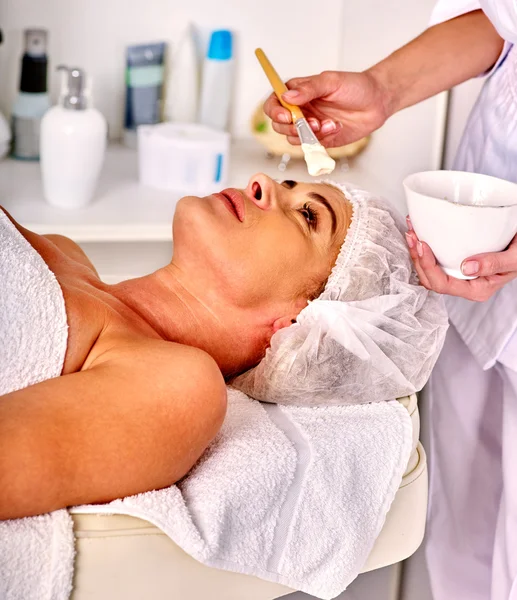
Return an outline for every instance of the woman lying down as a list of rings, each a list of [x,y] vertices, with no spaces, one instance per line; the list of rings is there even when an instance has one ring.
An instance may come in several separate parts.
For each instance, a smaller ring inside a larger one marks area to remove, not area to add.
[[[103,283],[86,255],[72,240],[56,235],[38,235],[24,228],[0,209],[0,520],[36,515],[68,506],[102,502],[172,485],[189,471],[218,432],[226,413],[226,380],[254,398],[271,402],[309,404],[361,403],[394,399],[420,389],[428,378],[442,345],[448,320],[439,298],[418,285],[399,222],[387,204],[359,190],[326,183],[275,182],[261,173],[251,178],[245,190],[230,189],[206,198],[185,197],[178,203],[173,224],[174,254],[171,263],[149,275],[113,285]]]

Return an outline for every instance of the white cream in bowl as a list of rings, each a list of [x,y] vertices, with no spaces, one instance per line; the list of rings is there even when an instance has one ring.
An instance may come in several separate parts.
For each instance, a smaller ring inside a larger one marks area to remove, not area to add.
[[[429,171],[410,175],[403,181],[407,202],[409,215],[417,237],[431,247],[439,263],[447,274],[460,279],[473,279],[461,273],[461,265],[465,259],[477,254],[503,251],[517,233],[517,184],[486,175],[455,171]]]

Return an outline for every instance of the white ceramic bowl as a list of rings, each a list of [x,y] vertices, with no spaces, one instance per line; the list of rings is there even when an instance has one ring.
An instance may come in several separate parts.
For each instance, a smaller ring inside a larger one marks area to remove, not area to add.
[[[431,247],[439,263],[447,274],[460,279],[474,279],[461,274],[461,264],[465,259],[477,254],[504,250],[517,233],[517,185],[513,183],[490,176],[472,173],[455,171],[430,171],[410,175],[403,182],[410,216],[416,235]]]

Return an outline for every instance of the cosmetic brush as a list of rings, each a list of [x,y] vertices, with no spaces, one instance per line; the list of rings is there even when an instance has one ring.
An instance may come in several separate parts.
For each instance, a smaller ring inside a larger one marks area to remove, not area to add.
[[[270,82],[277,97],[282,105],[290,112],[301,142],[302,151],[303,151],[309,174],[312,176],[319,176],[331,173],[334,169],[336,163],[328,154],[326,150],[316,137],[300,108],[287,102],[282,99],[282,94],[288,91],[288,89],[272,65],[262,49],[258,48],[255,53],[267,77]]]

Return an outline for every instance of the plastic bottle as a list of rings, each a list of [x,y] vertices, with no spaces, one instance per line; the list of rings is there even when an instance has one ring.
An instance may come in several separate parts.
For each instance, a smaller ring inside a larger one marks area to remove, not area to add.
[[[190,26],[185,33],[171,59],[169,73],[167,78],[164,111],[165,120],[181,123],[192,123],[196,121],[198,114],[199,88],[199,63],[192,29]]]
[[[14,158],[29,160],[38,160],[39,156],[41,118],[50,107],[50,99],[47,90],[47,31],[39,29],[26,29],[25,34],[25,50],[22,60],[22,68],[19,93],[12,110],[12,123],[13,141],[12,154]]]
[[[7,121],[0,111],[0,159],[1,159],[8,154],[10,148],[11,136],[11,132]],[[3,38],[2,32],[0,29],[0,44],[2,44]]]
[[[162,121],[164,65],[166,46],[164,42],[143,44],[128,46],[126,56],[127,63],[126,70],[126,100],[125,123],[123,138],[124,144],[131,148],[137,148],[137,130],[140,125],[156,124]]]
[[[232,56],[232,33],[227,30],[217,30],[212,33],[207,54],[203,67],[200,110],[199,119],[200,123],[217,129],[224,130],[228,129],[233,81],[233,74],[234,66]]]
[[[41,124],[41,167],[44,196],[49,203],[60,208],[78,208],[84,206],[92,199],[104,159],[107,135],[107,124],[102,114],[96,109],[89,107],[88,96],[86,90],[86,75],[82,69],[61,66],[57,69],[64,72],[61,97],[58,105],[50,109],[45,115]]]

